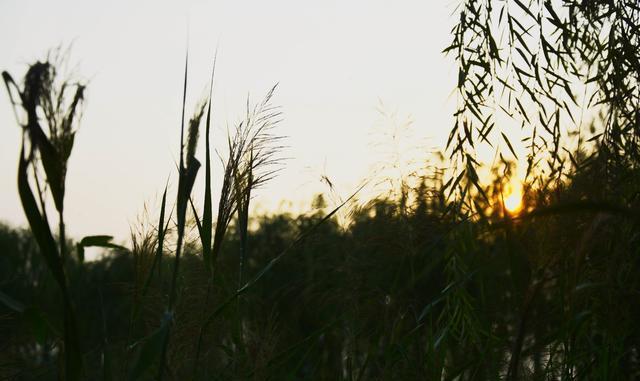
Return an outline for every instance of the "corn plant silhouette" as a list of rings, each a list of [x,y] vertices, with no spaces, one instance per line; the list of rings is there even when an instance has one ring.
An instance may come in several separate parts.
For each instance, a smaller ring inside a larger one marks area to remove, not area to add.
[[[9,73],[3,71],[2,76],[18,122],[23,130],[18,169],[18,189],[21,202],[30,227],[51,272],[61,292],[64,315],[64,325],[63,342],[61,346],[64,365],[59,371],[60,378],[70,380],[79,380],[83,372],[82,358],[78,335],[76,317],[64,266],[67,254],[64,217],[64,200],[67,165],[73,146],[76,127],[82,102],[84,98],[84,85],[66,80],[61,81],[55,66],[50,61],[33,63],[28,69],[21,88]],[[59,219],[59,235],[57,244],[48,221],[46,206],[47,189],[53,200]],[[48,128],[48,136],[43,130],[38,114],[39,109],[44,113]],[[20,108],[26,116],[26,121],[20,121]],[[40,168],[44,171],[44,184],[40,178]],[[30,181],[30,176],[35,186],[35,196]]]

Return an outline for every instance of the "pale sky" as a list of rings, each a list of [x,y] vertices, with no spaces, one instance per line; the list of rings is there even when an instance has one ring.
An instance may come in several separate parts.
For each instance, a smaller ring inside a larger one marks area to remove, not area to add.
[[[71,61],[77,64],[77,73],[90,81],[83,118],[67,172],[66,219],[70,235],[76,238],[92,234],[112,234],[122,241],[146,203],[157,209],[159,196],[168,178],[176,180],[175,165],[178,150],[184,57],[188,38],[190,62],[189,69],[188,111],[205,92],[214,52],[218,45],[218,60],[214,93],[214,146],[223,147],[226,129],[241,118],[248,93],[255,102],[276,82],[280,84],[273,100],[285,114],[278,131],[288,137],[285,156],[290,158],[281,174],[261,191],[255,201],[261,211],[276,209],[282,200],[292,200],[294,210],[305,209],[314,193],[327,190],[320,180],[322,174],[329,176],[342,196],[347,196],[378,165],[380,132],[389,125],[377,110],[381,101],[387,113],[397,112],[399,123],[411,117],[413,133],[411,143],[420,148],[442,146],[450,129],[455,98],[451,97],[457,73],[452,59],[440,54],[448,42],[454,4],[447,1],[366,0],[358,1],[304,1],[298,0],[228,1],[51,1],[1,0],[0,5],[0,69],[9,71],[15,78],[22,78],[28,64],[43,57],[48,49],[73,42]],[[0,220],[16,225],[26,224],[15,187],[20,135],[3,85],[0,96]],[[216,177],[221,168],[214,167],[214,189],[219,187]]]

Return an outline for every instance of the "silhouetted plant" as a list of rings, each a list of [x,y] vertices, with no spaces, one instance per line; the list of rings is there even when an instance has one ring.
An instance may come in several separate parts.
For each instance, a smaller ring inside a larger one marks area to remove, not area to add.
[[[638,169],[637,136],[638,104],[638,6],[634,2],[514,0],[464,0],[451,47],[459,65],[459,108],[447,148],[452,160],[429,166],[418,174],[402,174],[390,194],[355,206],[346,223],[339,224],[336,215],[355,195],[330,210],[321,195],[313,201],[314,213],[299,215],[284,213],[249,217],[254,191],[271,180],[281,167],[281,137],[273,133],[282,115],[271,103],[275,86],[257,106],[249,105],[241,122],[230,132],[220,174],[221,192],[215,216],[212,197],[211,130],[213,72],[209,94],[187,122],[185,114],[189,65],[185,65],[177,192],[173,204],[165,186],[158,219],[134,230],[131,250],[112,244],[110,236],[89,236],[74,243],[65,241],[63,216],[64,178],[84,88],[56,87],[51,64],[36,63],[29,68],[22,88],[6,73],[2,74],[13,104],[26,115],[18,181],[20,195],[33,235],[0,227],[0,273],[8,277],[0,282],[0,336],[9,338],[0,344],[0,376],[34,379],[56,376],[71,379],[249,379],[356,380],[374,379],[539,380],[633,379],[640,376],[638,303],[632,303],[640,292]],[[505,190],[513,180],[520,154],[509,135],[506,115],[531,133],[526,139],[528,168],[522,210],[509,212],[504,205]],[[201,165],[195,155],[203,118],[205,122],[205,189],[201,213],[191,194]],[[45,211],[48,190],[61,220],[59,241],[54,240]],[[493,167],[483,168],[478,153],[480,145],[503,146]],[[93,245],[115,250],[95,261],[83,263],[83,249]],[[589,125],[591,137],[584,135],[581,112],[599,111]],[[38,116],[47,121],[49,135],[40,126]],[[58,305],[57,288],[62,291],[62,315]],[[78,256],[64,255],[73,246]],[[485,168],[492,178],[481,178]]]

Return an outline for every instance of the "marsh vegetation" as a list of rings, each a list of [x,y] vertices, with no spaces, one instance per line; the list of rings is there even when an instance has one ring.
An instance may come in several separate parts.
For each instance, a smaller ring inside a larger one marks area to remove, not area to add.
[[[446,51],[460,68],[456,92],[459,105],[442,160],[433,159],[427,169],[399,180],[392,195],[363,201],[356,190],[330,207],[324,195],[316,195],[306,214],[279,213],[253,216],[249,213],[254,194],[276,176],[283,165],[283,139],[277,132],[282,113],[275,103],[276,86],[256,103],[249,100],[242,121],[230,129],[220,166],[211,146],[211,114],[216,111],[209,94],[189,117],[186,105],[189,71],[185,61],[182,124],[175,129],[180,145],[174,188],[164,188],[160,205],[133,227],[129,244],[116,244],[108,234],[74,239],[65,235],[65,181],[85,92],[85,84],[61,76],[58,56],[30,65],[21,81],[4,71],[3,78],[23,136],[16,183],[29,228],[0,227],[0,378],[21,380],[144,379],[191,380],[615,380],[640,378],[640,146],[640,48],[640,6],[634,1],[463,0],[456,11],[459,18]],[[84,261],[87,247],[102,247],[106,253],[95,261]],[[478,153],[490,146],[496,160],[484,165]],[[204,182],[202,199],[196,199],[192,191],[197,181]],[[526,132],[523,141],[512,141],[510,128]],[[220,186],[219,199],[213,199],[213,178]],[[196,158],[197,144],[204,144],[204,158]]]

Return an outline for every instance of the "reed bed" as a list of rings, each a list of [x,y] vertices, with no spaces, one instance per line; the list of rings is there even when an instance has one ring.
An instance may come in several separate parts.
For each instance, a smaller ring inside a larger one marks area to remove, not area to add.
[[[284,114],[274,103],[276,85],[256,104],[248,100],[244,117],[223,138],[228,148],[219,167],[214,164],[212,144],[214,61],[207,95],[187,117],[189,63],[185,61],[176,191],[165,185],[156,219],[144,218],[133,230],[129,247],[114,243],[108,234],[72,240],[65,234],[65,182],[84,101],[85,84],[63,76],[59,53],[29,66],[21,82],[6,72],[1,73],[22,134],[17,183],[29,230],[0,227],[0,378],[22,380],[466,380],[615,380],[640,378],[640,276],[640,221],[637,80],[637,35],[638,5],[609,2],[565,2],[565,15],[554,2],[541,1],[535,9],[518,0],[501,2],[497,21],[490,0],[481,4],[470,0],[461,3],[460,21],[452,31],[454,42],[444,51],[455,54],[461,72],[457,89],[460,103],[448,144],[449,167],[431,160],[428,171],[396,182],[402,188],[367,202],[355,202],[359,189],[331,209],[319,194],[310,213],[296,216],[285,212],[252,217],[249,212],[254,195],[283,169],[284,138],[277,131]],[[570,82],[552,70],[582,79],[580,70],[598,66],[601,72],[585,78],[597,88],[589,104],[602,112],[593,122],[594,137],[571,148],[560,125],[564,114],[569,120],[579,106]],[[530,129],[527,179],[522,187],[522,208],[512,210],[505,201],[512,186],[518,151],[496,123],[487,99],[496,99],[501,109]],[[496,157],[489,181],[482,181],[476,147],[497,142],[506,146]],[[83,261],[86,247],[101,247],[109,253],[93,262]],[[555,42],[529,31],[550,26],[562,36]],[[499,27],[507,28],[509,49],[501,50],[493,33]],[[539,132],[530,110],[521,101],[527,97],[546,133]],[[192,191],[197,181],[204,181],[203,199],[195,199]],[[502,105],[493,84],[500,83],[509,101]],[[338,223],[337,212],[349,209],[348,223]],[[525,45],[533,39],[544,51],[538,55]],[[212,198],[214,178],[221,186],[218,202]],[[204,139],[204,161],[197,158],[197,145]],[[599,41],[606,28],[611,39]],[[556,111],[546,112],[550,101]]]

